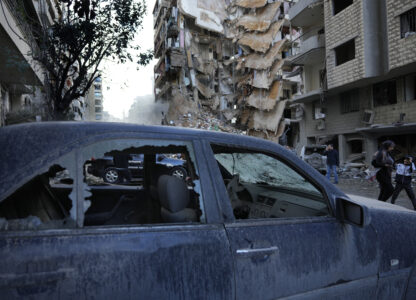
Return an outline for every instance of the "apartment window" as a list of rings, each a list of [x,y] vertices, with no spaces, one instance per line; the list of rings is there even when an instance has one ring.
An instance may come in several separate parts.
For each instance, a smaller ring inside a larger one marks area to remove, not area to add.
[[[409,101],[416,100],[416,74],[412,74],[405,77],[405,101]]]
[[[355,58],[355,39],[353,39],[339,46],[334,49],[335,53],[336,61],[336,66],[338,66],[347,62]]]
[[[353,0],[332,0],[333,10],[333,15],[335,15],[342,11],[349,6],[353,4]]]
[[[341,112],[341,114],[351,113],[354,112],[358,112],[360,109],[360,105],[359,94],[358,90],[354,90],[346,92],[340,94]]]
[[[396,83],[395,79],[390,81],[382,82],[374,85],[373,88],[373,97],[374,107],[387,105],[396,104],[397,102],[397,96]]]
[[[95,100],[95,105],[100,106],[102,105],[102,101],[100,100]]]
[[[102,112],[102,107],[95,107],[95,112],[97,113]]]
[[[401,38],[404,38],[410,35],[415,34],[416,34],[416,7],[400,15],[401,33]]]
[[[291,91],[288,89],[283,89],[283,99],[290,99],[291,97]]]
[[[321,107],[323,106],[318,102],[314,102],[312,106],[312,119],[314,120],[325,119],[326,115],[327,112],[325,107]]]

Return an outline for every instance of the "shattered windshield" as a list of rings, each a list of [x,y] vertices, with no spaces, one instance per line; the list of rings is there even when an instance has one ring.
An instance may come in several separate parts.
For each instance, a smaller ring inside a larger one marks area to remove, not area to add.
[[[314,194],[321,197],[323,195],[310,183],[303,177],[288,166],[275,158],[259,153],[221,153],[215,155],[217,160],[230,174],[234,175],[238,174],[240,182],[245,183],[249,183],[265,185]]]

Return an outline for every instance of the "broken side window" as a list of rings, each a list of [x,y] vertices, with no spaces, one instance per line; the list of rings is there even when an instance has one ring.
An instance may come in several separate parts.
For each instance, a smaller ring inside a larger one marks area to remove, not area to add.
[[[338,66],[347,62],[355,58],[355,39],[353,39],[335,48],[334,49],[335,52],[336,66]]]
[[[373,97],[374,107],[387,105],[396,104],[397,103],[397,99],[396,80],[389,80],[391,81],[387,81],[379,83],[373,85]]]
[[[353,4],[353,0],[332,0],[333,10],[333,15],[335,15],[347,8],[349,6]]]
[[[416,7],[411,9],[400,15],[401,34],[401,38],[405,38],[411,35],[412,35],[416,34]]]
[[[278,218],[299,217],[324,216],[329,214],[329,208],[326,200],[322,192],[312,182],[286,163],[276,158],[266,154],[242,149],[234,149],[229,147],[218,145],[212,146],[233,210],[236,219]]]
[[[186,223],[205,222],[205,217],[198,172],[191,143],[174,141],[142,140],[108,140],[89,146],[83,152],[84,201],[85,213],[83,222],[84,226],[98,226],[173,223]]]
[[[0,202],[0,230],[7,230],[11,231],[22,230],[35,230],[46,229],[69,228],[75,227],[76,214],[73,204],[76,202],[74,188],[74,177],[75,171],[73,168],[73,158],[67,158],[51,166],[39,175],[33,177],[19,188],[7,198]]]
[[[349,91],[340,94],[341,114],[344,114],[354,112],[358,112],[360,109],[360,104],[359,93],[357,89]]]

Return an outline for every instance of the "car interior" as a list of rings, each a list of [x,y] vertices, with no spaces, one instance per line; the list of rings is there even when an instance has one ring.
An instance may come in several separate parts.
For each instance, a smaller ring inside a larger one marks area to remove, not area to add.
[[[322,192],[296,171],[279,160],[265,154],[247,151],[233,149],[217,146],[213,146],[214,153],[232,206],[235,218],[240,219],[279,218],[299,217],[324,216],[329,214],[328,206],[325,198]]]
[[[65,169],[58,165],[54,165],[46,172],[35,177],[21,187],[13,194],[0,203],[0,221],[3,217],[2,225],[0,225],[0,230],[20,230],[74,227],[74,220],[70,218],[70,211],[72,206],[72,202],[69,196],[73,188],[73,179],[69,177]]]
[[[91,204],[85,213],[84,226],[118,225],[127,224],[142,224],[199,222],[202,212],[200,208],[199,195],[194,189],[193,181],[198,179],[187,150],[185,146],[155,147],[144,147],[110,151],[105,155],[113,155],[120,152],[130,155],[143,155],[143,165],[144,173],[142,185],[116,184],[88,184],[88,189],[92,195],[86,198]],[[171,155],[175,153],[179,153],[186,158],[189,177],[182,179],[166,174],[166,167],[157,163],[157,158],[160,154]],[[87,172],[88,168],[84,167],[84,176],[86,183],[89,175]]]
[[[111,153],[120,152],[131,154],[142,154],[144,158],[144,177],[140,184],[108,184],[102,180],[97,182],[96,178],[88,173],[88,160],[83,164],[84,188],[84,199],[86,210],[84,216],[83,226],[102,226],[167,223],[178,223],[201,222],[202,211],[200,205],[200,196],[196,190],[194,181],[199,179],[185,146],[155,147],[146,147],[115,150]],[[75,228],[75,218],[70,216],[72,205],[71,194],[74,187],[74,181],[69,175],[65,168],[55,164],[45,173],[36,176],[22,186],[9,197],[0,202],[0,230],[23,230],[65,228]],[[185,158],[188,177],[183,179],[167,174],[164,166],[157,163],[157,157],[160,153],[168,156],[179,155]]]

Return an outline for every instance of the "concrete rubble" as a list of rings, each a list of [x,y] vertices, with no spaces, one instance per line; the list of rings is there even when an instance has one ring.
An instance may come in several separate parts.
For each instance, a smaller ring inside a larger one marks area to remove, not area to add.
[[[298,33],[291,28],[286,16],[292,1],[250,0],[216,0],[210,1],[196,0],[157,0],[154,8],[155,56],[159,61],[155,67],[155,89],[156,101],[167,101],[170,105],[163,122],[170,125],[219,130],[259,136],[278,142],[280,137],[288,127],[297,122],[291,116],[295,108],[291,108],[288,101],[296,91],[300,81],[285,77],[294,70],[285,63],[285,59],[289,54],[292,36]]]

